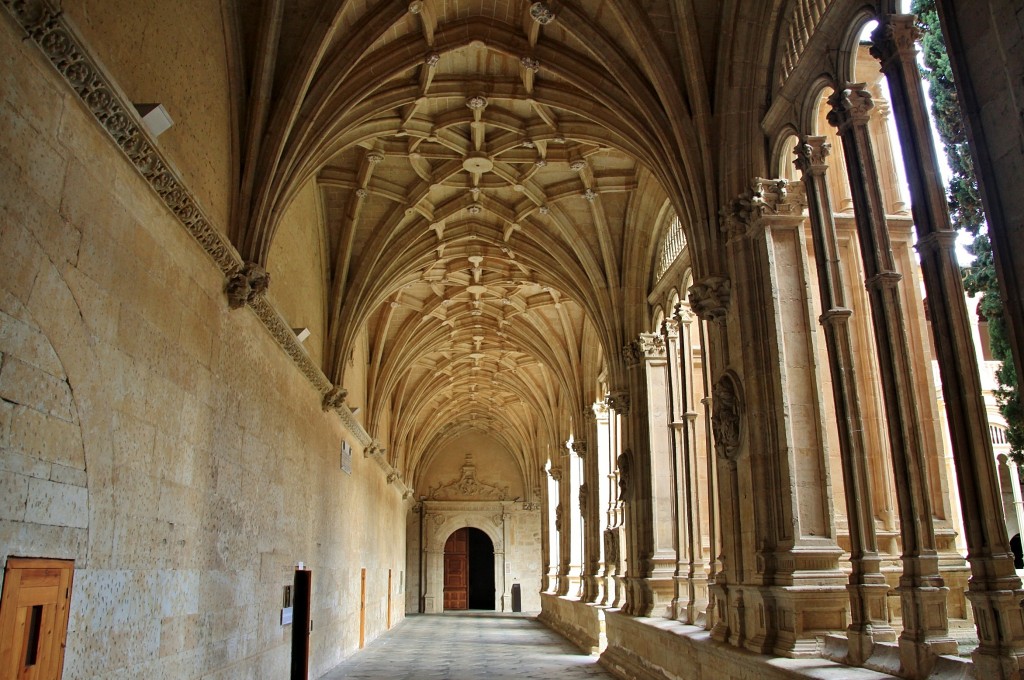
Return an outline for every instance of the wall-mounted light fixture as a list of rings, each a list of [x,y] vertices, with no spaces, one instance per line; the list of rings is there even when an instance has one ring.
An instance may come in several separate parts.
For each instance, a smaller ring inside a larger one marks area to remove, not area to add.
[[[154,138],[160,135],[173,125],[173,121],[165,108],[162,104],[154,103],[136,103],[135,107],[141,119],[142,124],[146,129]]]

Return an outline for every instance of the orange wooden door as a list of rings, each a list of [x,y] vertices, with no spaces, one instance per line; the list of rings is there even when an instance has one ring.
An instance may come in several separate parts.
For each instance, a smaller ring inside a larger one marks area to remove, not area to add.
[[[9,558],[5,573],[2,595],[0,599],[0,677],[19,680],[58,680],[62,673],[73,571],[73,561]]]
[[[468,530],[464,528],[453,533],[446,542],[444,560],[444,610],[464,610],[468,608]]]

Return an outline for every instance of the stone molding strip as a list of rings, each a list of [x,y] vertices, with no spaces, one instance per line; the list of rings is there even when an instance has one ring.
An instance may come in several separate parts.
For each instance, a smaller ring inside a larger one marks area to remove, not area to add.
[[[59,11],[53,10],[46,0],[0,0],[2,5],[78,96],[92,115],[179,222],[211,258],[227,280],[243,269],[244,263],[236,249],[212,225],[210,220],[171,162],[161,153],[149,135],[140,125],[133,106],[126,96],[83,46],[83,42]],[[324,396],[334,387],[324,373],[313,363],[276,307],[261,294],[247,303],[274,339],[312,385]],[[366,448],[373,440],[346,405],[340,404],[332,409],[338,414],[344,427]],[[398,481],[397,487],[405,498],[412,493],[401,480],[399,472],[385,460],[377,460],[390,482]]]

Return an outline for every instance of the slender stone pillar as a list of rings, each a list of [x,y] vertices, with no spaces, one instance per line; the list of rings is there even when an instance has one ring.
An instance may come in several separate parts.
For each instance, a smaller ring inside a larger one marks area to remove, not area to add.
[[[806,192],[821,302],[823,312],[820,319],[824,332],[831,373],[846,501],[851,558],[851,571],[848,588],[851,602],[851,622],[847,630],[850,662],[858,664],[869,658],[874,641],[893,641],[897,637],[888,620],[887,594],[888,586],[881,572],[875,532],[871,482],[863,433],[864,427],[858,395],[853,339],[849,322],[852,312],[846,302],[837,235],[826,178],[827,162],[830,147],[825,137],[803,137],[796,150],[796,166],[801,171]]]
[[[841,86],[829,99],[828,122],[837,128],[841,139],[852,193],[857,227],[872,315],[897,492],[903,548],[903,572],[900,579],[903,631],[899,638],[901,661],[905,672],[912,677],[924,677],[930,670],[937,654],[956,654],[957,643],[949,637],[945,586],[939,571],[928,484],[926,456],[923,445],[918,403],[913,389],[914,377],[898,285],[902,277],[895,268],[877,170],[868,127],[872,100],[863,83]]]
[[[879,59],[888,82],[910,188],[922,271],[926,290],[961,501],[971,574],[967,596],[974,610],[980,645],[972,655],[982,676],[1015,679],[1024,667],[1024,615],[1020,606],[1024,593],[1016,573],[1003,519],[1001,497],[975,349],[954,245],[956,233],[952,228],[929,125],[928,114],[916,58],[916,40],[919,33],[913,15],[887,15],[872,34],[871,53]]]
[[[561,521],[559,517],[561,511],[559,499],[559,491],[561,476],[561,469],[557,467],[549,467],[546,471],[547,482],[544,486],[542,496],[547,519],[543,527],[543,536],[547,538],[543,543],[546,553],[547,562],[545,592],[557,594],[559,586],[559,574],[561,562],[560,553],[560,537]]]
[[[685,423],[683,413],[683,381],[679,341],[679,324],[677,319],[670,317],[663,322],[661,330],[666,350],[668,375],[669,413],[673,486],[673,504],[676,517],[674,539],[676,550],[676,562],[674,576],[674,594],[671,605],[671,618],[685,622],[691,599],[691,590],[689,582],[687,565],[690,560],[690,550],[692,546],[692,535],[695,528],[685,496],[686,479],[683,459],[685,455]]]
[[[1008,456],[1002,455],[999,457],[1005,459],[1005,463],[1010,482],[1014,508],[1014,514],[1017,524],[1018,531],[1024,538],[1024,500],[1022,497],[1021,485],[1018,464]]]
[[[609,527],[611,488],[614,484],[609,482],[610,463],[609,458],[610,452],[609,411],[603,401],[593,404],[590,431],[594,443],[585,466],[588,488],[588,510],[586,514],[586,528],[587,544],[586,549],[587,568],[585,602],[593,604],[608,605],[607,565],[604,536]]]
[[[632,486],[630,464],[632,453],[623,446],[623,425],[630,413],[630,394],[624,390],[615,390],[608,395],[606,401],[612,413],[610,424],[611,454],[613,458],[613,472],[609,474],[612,501],[609,510],[609,528],[605,533],[606,574],[609,588],[615,590],[609,599],[609,606],[620,609],[624,613],[629,614],[629,604],[627,596],[626,565],[629,558],[630,544],[627,539],[627,524]]]
[[[622,350],[627,364],[630,368],[631,392],[634,396],[628,440],[634,455],[632,459],[634,477],[630,507],[633,512],[631,547],[635,552],[637,565],[628,565],[632,601],[628,612],[637,616],[669,616],[673,596],[676,555],[674,540],[673,488],[668,396],[668,375],[665,342],[660,334],[642,334]]]

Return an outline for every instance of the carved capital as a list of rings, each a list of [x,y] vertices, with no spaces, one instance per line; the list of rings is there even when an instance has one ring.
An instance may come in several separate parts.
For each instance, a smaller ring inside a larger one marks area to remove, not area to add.
[[[662,330],[662,336],[667,339],[676,339],[679,335],[679,327],[680,323],[674,314],[663,321],[661,332]]]
[[[624,416],[628,415],[630,407],[630,397],[628,392],[623,390],[617,390],[609,393],[606,397],[605,404],[618,414]]]
[[[635,363],[645,359],[664,357],[666,353],[665,339],[661,334],[651,333],[644,333],[639,335],[637,339],[632,342],[627,346],[631,355],[635,357]]]
[[[692,309],[701,318],[708,321],[724,324],[730,302],[731,288],[731,283],[728,278],[721,276],[711,276],[694,283],[689,289],[688,298]]]
[[[801,200],[803,195],[802,186],[785,179],[776,179],[754,178],[748,191],[743,192],[728,205],[720,211],[721,228],[729,240],[754,233],[761,227],[763,218],[767,215],[780,214],[799,214],[805,201]]]
[[[741,390],[738,380],[731,373],[726,373],[715,384],[712,391],[712,430],[714,438],[716,453],[721,457],[734,462],[738,454],[741,438],[742,407]]]
[[[673,317],[677,322],[678,324],[689,325],[693,320],[693,313],[690,305],[681,302],[677,304],[673,312]]]
[[[229,277],[225,290],[228,298],[229,306],[233,309],[238,309],[253,301],[268,290],[270,279],[270,275],[263,267],[256,263],[250,261]]]
[[[552,480],[556,482],[560,482],[562,477],[562,469],[557,467],[553,467],[548,470],[548,473]]]
[[[921,38],[922,32],[917,24],[915,15],[888,15],[883,17],[871,35],[870,54],[881,62],[882,69],[886,70],[890,65],[902,61],[913,64],[916,69],[917,41]]]
[[[331,387],[323,397],[322,406],[324,411],[341,408],[345,403],[347,396],[347,389],[337,385]]]
[[[831,145],[824,136],[803,136],[795,149],[796,159],[793,163],[799,171],[805,174],[822,175],[827,171],[827,158],[831,152]]]
[[[867,91],[865,83],[852,83],[843,88],[837,88],[829,97],[827,101],[831,109],[827,116],[828,123],[837,128],[841,134],[852,126],[866,126],[870,118],[870,112],[874,105],[870,92]]]
[[[572,445],[572,451],[577,454],[578,457],[582,458],[586,458],[587,446],[587,442],[584,440],[580,440],[578,441],[574,441]]]

